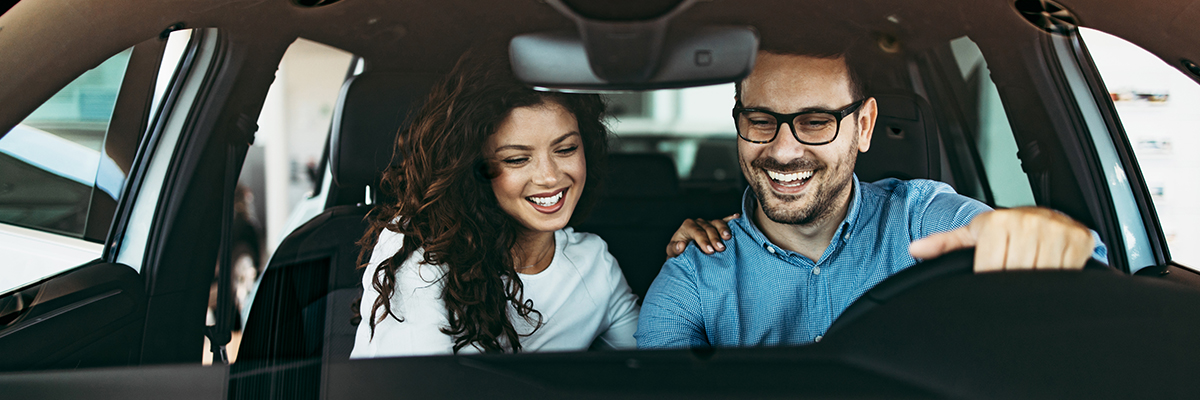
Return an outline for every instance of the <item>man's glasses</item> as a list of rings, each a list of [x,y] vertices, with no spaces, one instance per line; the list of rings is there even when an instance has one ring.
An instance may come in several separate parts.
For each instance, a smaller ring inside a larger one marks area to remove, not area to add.
[[[822,145],[827,144],[835,140],[840,130],[840,123],[842,119],[858,110],[866,99],[861,99],[839,110],[812,110],[789,114],[782,114],[760,109],[752,108],[734,107],[733,113],[739,137],[749,142],[759,144],[772,142],[783,124],[787,123],[790,127],[794,137],[800,142],[808,145]]]

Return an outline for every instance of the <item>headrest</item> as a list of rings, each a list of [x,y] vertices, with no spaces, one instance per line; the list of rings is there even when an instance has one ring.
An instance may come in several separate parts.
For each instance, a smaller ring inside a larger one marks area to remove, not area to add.
[[[350,79],[343,85],[333,117],[333,126],[330,139],[330,166],[335,186],[342,189],[355,191],[362,194],[364,186],[377,186],[385,169],[393,163],[393,154],[398,133],[408,122],[407,118],[420,107],[439,77],[433,74],[423,74],[380,72],[365,72]]]
[[[868,152],[858,155],[855,171],[861,181],[870,182],[891,177],[903,179],[940,179],[940,146],[937,125],[930,106],[923,98],[911,93],[886,93],[873,96],[878,103],[878,116],[873,134],[871,146]]]
[[[679,190],[679,181],[674,162],[670,157],[664,154],[651,153],[639,154],[610,154],[607,159],[609,171],[608,181],[605,186],[605,197],[669,197],[677,195]]]
[[[695,153],[695,160],[689,176],[689,182],[703,182],[709,185],[725,185],[737,187],[741,187],[743,176],[738,160],[738,138],[734,135],[728,135],[719,139],[708,139],[700,142]]]

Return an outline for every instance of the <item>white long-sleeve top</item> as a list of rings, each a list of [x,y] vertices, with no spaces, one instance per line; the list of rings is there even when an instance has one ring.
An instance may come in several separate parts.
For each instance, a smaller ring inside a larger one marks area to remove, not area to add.
[[[568,227],[554,232],[555,251],[552,261],[546,269],[535,275],[518,274],[524,286],[524,299],[532,300],[534,309],[541,313],[543,325],[529,336],[521,336],[522,351],[584,351],[595,342],[599,347],[620,349],[637,347],[633,335],[636,329],[639,307],[615,259],[608,253],[606,243],[595,234],[577,233]],[[452,354],[454,339],[439,330],[448,326],[447,311],[441,298],[446,270],[444,266],[423,263],[423,250],[414,251],[397,272],[395,289],[391,301],[392,310],[403,322],[389,316],[376,324],[373,338],[368,319],[379,293],[373,288],[372,281],[380,263],[395,254],[403,245],[403,235],[385,229],[380,235],[363,278],[364,291],[360,309],[363,320],[358,326],[351,358]],[[535,326],[517,315],[511,304],[509,310],[510,319],[519,333],[530,333]],[[472,345],[459,350],[459,354],[479,353],[480,349]]]

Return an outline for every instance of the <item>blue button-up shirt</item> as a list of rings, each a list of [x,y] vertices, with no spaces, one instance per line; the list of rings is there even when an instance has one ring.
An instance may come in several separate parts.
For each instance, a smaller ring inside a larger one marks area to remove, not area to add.
[[[649,289],[643,304],[635,337],[640,348],[705,347],[792,345],[810,343],[819,339],[842,311],[865,292],[889,276],[916,263],[907,250],[911,242],[933,234],[966,226],[977,214],[991,210],[985,204],[957,193],[948,185],[937,181],[888,179],[873,183],[860,183],[855,175],[853,196],[846,216],[819,260],[815,261],[771,243],[751,220],[758,202],[750,190],[744,194],[741,217],[728,223],[733,239],[725,240],[726,251],[707,256],[692,244],[679,256],[669,259]],[[1094,256],[1105,261],[1104,245],[1098,245]]]

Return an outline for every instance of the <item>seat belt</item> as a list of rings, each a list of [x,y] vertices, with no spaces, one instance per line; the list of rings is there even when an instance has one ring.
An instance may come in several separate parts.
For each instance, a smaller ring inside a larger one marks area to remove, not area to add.
[[[222,219],[218,257],[217,288],[217,303],[214,311],[215,325],[206,325],[204,333],[209,340],[214,362],[218,360],[224,364],[230,364],[226,348],[232,337],[230,315],[233,300],[230,286],[232,277],[232,254],[233,238],[232,231],[235,215],[235,197],[241,168],[249,147],[253,142],[257,126],[245,115],[241,115],[238,121],[236,134],[241,133],[242,137],[230,139],[226,144],[225,175],[222,187]]]

